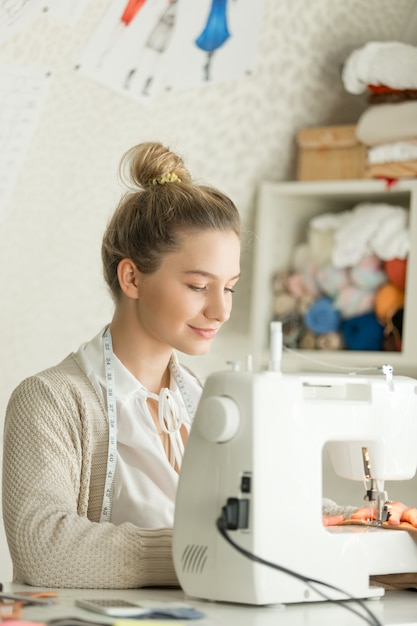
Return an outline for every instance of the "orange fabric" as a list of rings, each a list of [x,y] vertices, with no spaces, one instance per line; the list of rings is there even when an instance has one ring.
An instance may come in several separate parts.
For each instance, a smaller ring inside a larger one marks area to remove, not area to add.
[[[398,89],[394,89],[386,85],[372,85],[370,84],[367,86],[370,92],[377,94],[392,93],[401,93],[405,90]],[[407,89],[407,91],[412,92],[416,92],[417,94],[417,89]]]

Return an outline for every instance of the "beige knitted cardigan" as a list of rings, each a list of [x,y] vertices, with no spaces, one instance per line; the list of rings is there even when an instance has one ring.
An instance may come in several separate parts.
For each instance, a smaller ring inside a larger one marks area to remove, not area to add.
[[[172,562],[172,529],[149,530],[127,523],[117,526],[110,523],[99,523],[104,486],[108,444],[108,427],[107,416],[94,388],[78,363],[75,355],[71,354],[60,364],[23,381],[14,392],[7,407],[4,436],[3,477],[3,512],[6,534],[13,564],[15,581],[38,586],[93,588],[132,588],[144,586],[178,585]]]

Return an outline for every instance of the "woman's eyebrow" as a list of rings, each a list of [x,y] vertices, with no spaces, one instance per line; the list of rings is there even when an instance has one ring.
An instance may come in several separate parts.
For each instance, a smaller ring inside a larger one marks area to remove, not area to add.
[[[217,276],[209,272],[202,270],[189,270],[184,272],[184,274],[189,275],[198,275],[207,278],[215,279],[218,277]],[[240,276],[241,274],[240,273],[235,276],[229,279],[230,280],[236,280],[241,277]]]

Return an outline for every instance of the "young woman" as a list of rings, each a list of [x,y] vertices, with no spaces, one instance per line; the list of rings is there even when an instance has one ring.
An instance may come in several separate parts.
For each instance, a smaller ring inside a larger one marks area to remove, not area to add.
[[[133,147],[121,160],[121,174],[128,172],[129,191],[125,194],[107,228],[102,245],[104,275],[116,304],[111,324],[59,364],[22,382],[12,395],[7,409],[4,438],[3,513],[16,581],[39,586],[125,588],[152,585],[177,585],[171,554],[174,500],[183,451],[202,385],[192,373],[178,363],[176,351],[198,356],[207,352],[217,332],[231,315],[233,290],[240,273],[240,221],[238,211],[230,199],[212,187],[194,184],[181,158],[158,143],[146,143]]]
[[[232,307],[232,293],[240,273],[240,223],[238,211],[229,198],[213,188],[194,184],[180,157],[158,143],[144,143],[129,150],[121,161],[121,172],[128,168],[130,190],[125,194],[107,228],[102,245],[104,275],[116,305],[111,323],[59,364],[23,381],[12,395],[6,412],[3,465],[3,515],[16,581],[46,587],[121,588],[178,584],[172,563],[171,546],[175,494],[184,447],[202,387],[194,375],[177,361],[176,350],[192,355],[206,354],[218,330],[229,318]],[[339,522],[339,517],[324,517],[325,523]],[[397,513],[393,510],[392,522],[397,521]]]

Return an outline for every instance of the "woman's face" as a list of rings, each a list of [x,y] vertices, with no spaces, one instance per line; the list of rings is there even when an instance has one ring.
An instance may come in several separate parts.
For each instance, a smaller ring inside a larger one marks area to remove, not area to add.
[[[158,270],[151,274],[140,274],[138,286],[137,318],[142,330],[149,339],[162,347],[168,346],[184,353],[194,355],[203,354],[209,350],[213,339],[220,328],[230,317],[232,306],[232,292],[240,274],[240,240],[233,231],[194,231],[181,236],[181,248],[165,255]]]

